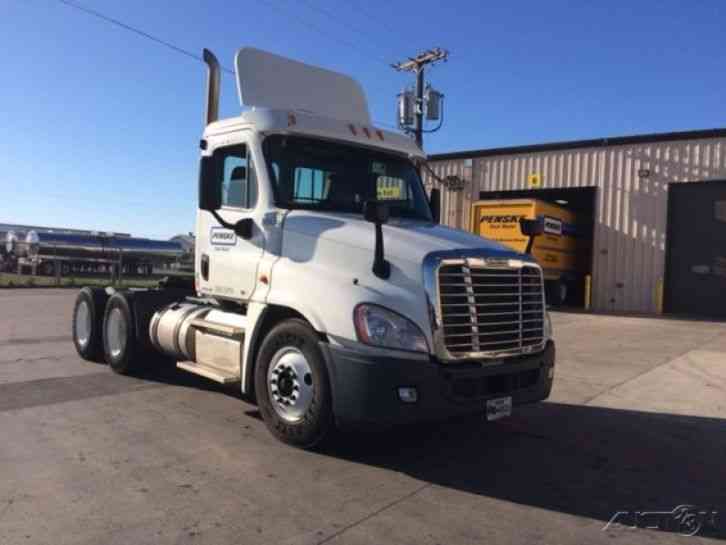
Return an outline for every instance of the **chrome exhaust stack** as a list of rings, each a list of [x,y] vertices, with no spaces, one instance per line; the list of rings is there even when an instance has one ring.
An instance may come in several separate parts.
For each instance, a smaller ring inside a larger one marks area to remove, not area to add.
[[[203,59],[208,68],[207,82],[205,122],[205,126],[213,122],[218,120],[219,114],[220,84],[220,65],[216,57],[212,52],[205,48],[203,51]]]

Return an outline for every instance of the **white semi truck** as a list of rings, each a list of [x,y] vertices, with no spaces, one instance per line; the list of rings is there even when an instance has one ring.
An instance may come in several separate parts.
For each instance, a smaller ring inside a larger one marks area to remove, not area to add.
[[[168,282],[146,291],[80,290],[74,309],[72,338],[81,357],[106,361],[114,371],[124,374],[169,358],[175,360],[178,368],[221,383],[239,383],[243,397],[255,400],[270,431],[282,441],[306,448],[316,446],[336,428],[371,425],[376,427],[476,414],[491,420],[509,414],[513,405],[542,401],[549,396],[554,375],[555,347],[544,301],[542,270],[531,257],[475,235],[439,225],[439,190],[433,189],[428,199],[418,171],[425,154],[407,136],[373,127],[361,86],[349,77],[250,48],[242,48],[235,57],[237,84],[241,102],[248,107],[240,116],[218,121],[220,66],[212,53],[203,51],[208,68],[206,126],[202,137],[196,236],[194,285]]]

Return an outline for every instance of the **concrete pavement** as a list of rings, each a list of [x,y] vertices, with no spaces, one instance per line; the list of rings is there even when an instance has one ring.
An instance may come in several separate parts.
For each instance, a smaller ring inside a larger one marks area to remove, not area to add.
[[[80,361],[69,337],[74,290],[0,290],[0,544],[74,544],[281,543],[298,544],[357,543],[465,544],[472,543],[715,543],[726,539],[726,432],[726,323],[555,313],[553,317],[558,344],[556,385],[550,402],[517,410],[514,416],[491,425],[473,418],[443,426],[422,426],[378,434],[348,434],[324,452],[312,453],[288,448],[271,438],[253,405],[243,403],[236,391],[168,367],[155,367],[137,377],[118,377],[105,366]],[[672,532],[604,526],[617,511],[670,510],[680,504],[695,504],[719,511],[717,528],[706,528],[695,538]]]

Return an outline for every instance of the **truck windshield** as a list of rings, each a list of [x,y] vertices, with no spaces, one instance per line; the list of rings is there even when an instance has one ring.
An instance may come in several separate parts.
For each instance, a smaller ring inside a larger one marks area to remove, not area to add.
[[[364,202],[371,200],[388,200],[391,216],[419,219],[426,221],[432,220],[428,202],[417,171],[411,162],[395,155],[344,144],[298,137],[272,135],[265,140],[264,149],[272,182],[275,188],[277,206],[289,209],[305,209],[355,213],[362,213]]]

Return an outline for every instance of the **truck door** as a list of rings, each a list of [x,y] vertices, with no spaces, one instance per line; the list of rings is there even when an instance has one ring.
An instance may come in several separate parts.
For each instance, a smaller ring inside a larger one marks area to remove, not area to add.
[[[213,154],[214,176],[222,189],[222,207],[218,214],[226,221],[233,224],[248,217],[253,221],[251,238],[245,239],[235,234],[233,230],[222,227],[209,212],[199,211],[198,243],[199,247],[197,269],[199,273],[200,289],[216,296],[242,300],[250,299],[256,283],[257,268],[264,249],[264,236],[259,223],[259,214],[255,213],[258,202],[258,185],[254,162],[246,143],[216,148]]]

